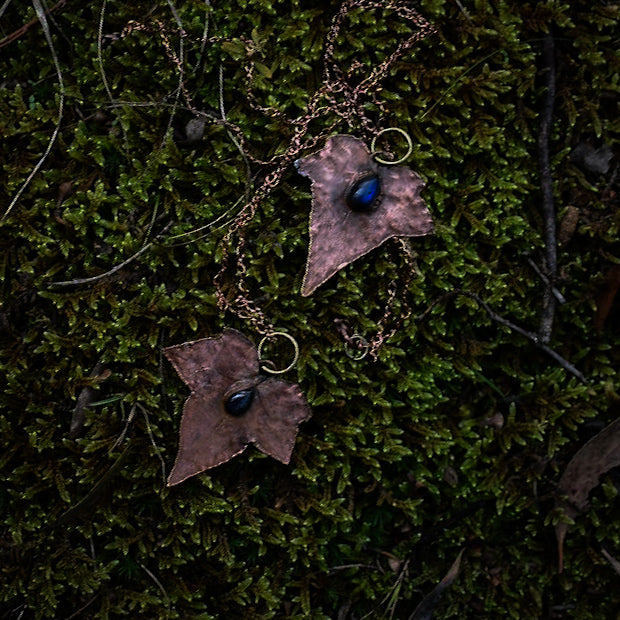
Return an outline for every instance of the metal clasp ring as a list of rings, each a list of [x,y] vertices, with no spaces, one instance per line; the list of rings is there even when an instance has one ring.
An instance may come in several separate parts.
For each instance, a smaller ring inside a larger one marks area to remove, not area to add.
[[[370,347],[369,343],[362,335],[354,334],[350,339],[348,345],[350,346],[345,346],[345,353],[348,357],[354,361],[358,361],[364,359],[367,355],[369,351]],[[352,346],[355,342],[359,342],[361,346],[361,352],[355,356],[353,349],[352,351]]]
[[[296,364],[299,358],[299,346],[294,337],[287,333],[277,331],[279,332],[273,332],[263,337],[259,343],[258,348],[258,353],[259,363],[262,362],[260,368],[265,372],[272,374],[282,374],[292,369]],[[294,355],[293,360],[286,368],[279,370],[265,366],[264,364],[268,363],[273,366],[273,362],[270,360],[262,360],[263,351],[263,347],[266,341],[278,336],[284,337],[292,343],[294,350]]]
[[[410,156],[413,151],[413,143],[411,138],[408,133],[401,129],[395,127],[393,128],[386,128],[377,132],[371,143],[371,156],[379,163],[385,165],[397,165],[405,161]],[[386,160],[379,156],[384,151],[376,151],[376,142],[379,137],[384,134],[391,131],[396,132],[403,136],[406,140],[407,144],[407,151],[404,156],[397,160]]]

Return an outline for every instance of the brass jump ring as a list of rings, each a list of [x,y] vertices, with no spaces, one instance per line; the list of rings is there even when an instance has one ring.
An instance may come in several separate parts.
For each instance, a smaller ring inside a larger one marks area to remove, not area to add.
[[[279,332],[273,332],[263,337],[259,343],[258,348],[258,352],[259,362],[264,361],[261,360],[263,352],[263,347],[266,341],[272,338],[279,336],[287,338],[292,344],[294,348],[294,356],[293,360],[286,368],[279,370],[261,365],[260,368],[265,372],[272,374],[282,374],[292,369],[299,359],[299,346],[294,337],[287,333],[277,331]],[[265,363],[273,364],[272,360],[264,360]]]
[[[371,156],[379,163],[385,165],[396,165],[402,163],[410,156],[413,151],[413,143],[411,138],[407,132],[399,128],[394,127],[392,128],[386,128],[377,132],[371,143]],[[375,150],[377,139],[382,135],[390,131],[397,132],[405,138],[407,142],[407,151],[404,156],[397,160],[392,161],[384,159],[378,155],[385,152]]]
[[[364,359],[367,355],[369,351],[370,347],[369,343],[362,335],[354,334],[350,339],[350,344],[353,344],[354,342],[358,342],[362,345],[362,349],[359,354],[355,355],[350,346],[345,348],[345,353],[348,357],[354,361],[358,361]]]

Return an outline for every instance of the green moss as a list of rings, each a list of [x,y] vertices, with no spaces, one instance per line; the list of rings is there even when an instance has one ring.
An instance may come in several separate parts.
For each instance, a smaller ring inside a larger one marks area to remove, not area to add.
[[[248,190],[255,189],[270,168],[246,163],[224,127],[207,119],[202,140],[188,142],[183,129],[193,117],[155,22],[160,21],[177,56],[181,40],[170,7],[107,2],[98,60],[99,8],[68,5],[55,11],[49,25],[65,81],[65,107],[58,140],[0,229],[0,468],[0,607],[6,618],[68,616],[82,608],[88,617],[217,618],[336,618],[348,605],[351,617],[381,617],[396,597],[396,617],[406,617],[443,576],[462,547],[467,548],[460,574],[442,602],[440,617],[547,617],[555,606],[578,618],[611,617],[620,604],[613,572],[599,548],[620,557],[616,488],[610,475],[593,493],[591,508],[577,519],[565,545],[565,573],[557,574],[553,490],[567,462],[596,426],[617,417],[618,320],[615,305],[602,333],[594,330],[594,314],[605,271],[620,259],[617,179],[578,168],[569,155],[581,141],[618,145],[620,69],[617,41],[618,7],[612,3],[462,2],[426,0],[418,8],[439,30],[395,63],[378,94],[384,113],[369,98],[363,109],[378,126],[399,126],[415,138],[411,165],[428,181],[424,194],[436,224],[435,236],[413,240],[417,269],[405,296],[414,313],[381,349],[378,363],[347,358],[334,319],[371,338],[378,328],[392,279],[402,283],[407,263],[389,243],[341,271],[308,299],[299,295],[307,249],[310,187],[290,166],[278,188],[263,201],[247,230],[247,285],[271,321],[297,337],[301,351],[296,377],[313,409],[313,419],[302,425],[289,468],[252,449],[232,461],[170,490],[164,486],[161,460],[171,469],[186,390],[162,356],[162,347],[218,333],[227,325],[258,339],[248,323],[218,308],[213,281],[222,264],[222,239]],[[335,7],[325,2],[238,2],[234,10],[189,1],[175,7],[183,26],[184,85],[196,110],[218,117],[221,69],[225,114],[244,133],[243,152],[263,160],[285,151],[294,134],[286,119],[300,116],[323,80],[322,48]],[[44,35],[36,23],[2,51],[0,97],[0,213],[4,213],[46,148],[58,117],[59,85]],[[581,210],[576,235],[559,250],[560,288],[568,303],[558,307],[551,346],[585,373],[589,383],[581,384],[529,341],[492,321],[472,298],[444,295],[460,288],[478,294],[499,314],[531,331],[538,323],[544,286],[525,258],[540,263],[544,240],[536,145],[545,89],[540,67],[542,38],[552,23],[559,72],[551,142],[557,220],[570,204]],[[411,25],[387,10],[351,10],[334,51],[339,63],[360,62],[359,78],[391,54],[397,41],[412,34]],[[77,399],[86,385],[95,391],[79,437],[69,434]],[[6,35],[37,15],[10,3],[0,21]],[[152,243],[148,250],[108,277],[79,286],[55,287],[52,282],[99,276]],[[258,103],[283,113],[284,119],[252,107],[244,67],[253,62],[252,91]],[[317,135],[338,118],[329,114],[314,119],[309,131]],[[152,26],[121,36],[131,19]],[[397,592],[398,569],[408,559],[407,571]],[[71,181],[72,193],[59,195],[59,185]]]

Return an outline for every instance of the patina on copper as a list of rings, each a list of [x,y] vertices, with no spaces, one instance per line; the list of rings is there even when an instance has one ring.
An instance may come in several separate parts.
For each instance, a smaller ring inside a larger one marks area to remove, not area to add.
[[[404,166],[378,165],[362,140],[349,135],[335,135],[328,139],[322,150],[296,161],[297,171],[311,179],[313,201],[310,219],[310,247],[301,295],[307,296],[342,268],[379,246],[391,237],[406,236],[410,237],[426,235],[434,231],[432,218],[420,194],[425,184],[417,173]],[[375,174],[379,176],[381,192],[370,208],[365,210],[353,210],[348,202],[349,192],[364,178]]]
[[[176,485],[190,477],[227,461],[244,451],[248,444],[253,443],[261,451],[288,465],[294,445],[299,424],[310,417],[310,409],[298,386],[259,374],[259,359],[257,350],[249,339],[235,329],[226,329],[218,338],[207,338],[170,347],[163,351],[181,378],[192,390],[184,406],[180,429],[179,449],[173,469],[168,479],[168,486]],[[254,390],[249,409],[240,415],[232,415],[226,411],[226,404],[231,396],[245,390]]]

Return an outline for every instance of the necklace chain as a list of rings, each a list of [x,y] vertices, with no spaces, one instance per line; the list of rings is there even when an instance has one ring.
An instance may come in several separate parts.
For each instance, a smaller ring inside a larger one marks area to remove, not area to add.
[[[271,117],[285,118],[294,128],[294,135],[286,151],[266,163],[252,158],[255,163],[276,165],[275,169],[266,176],[262,184],[236,217],[231,227],[222,240],[223,257],[222,266],[215,279],[218,302],[222,309],[229,309],[242,319],[248,320],[259,333],[269,335],[276,330],[256,303],[250,300],[246,278],[244,229],[252,219],[261,201],[278,186],[288,166],[305,150],[313,148],[322,141],[343,121],[352,129],[359,124],[371,136],[378,130],[363,110],[362,100],[369,96],[380,112],[387,115],[384,102],[377,99],[376,89],[396,62],[419,41],[435,32],[434,27],[414,9],[397,0],[385,2],[370,0],[345,0],[333,19],[325,42],[323,60],[324,66],[322,87],[311,97],[305,114],[292,121],[277,109],[260,106],[251,89],[254,67],[251,62],[245,67],[248,101],[255,110]],[[355,61],[346,72],[333,60],[336,42],[345,18],[354,8],[393,10],[401,17],[414,23],[418,30],[399,44],[389,57],[356,84],[352,84],[353,75],[363,66]],[[413,273],[410,250],[404,252],[408,268],[401,297],[403,309],[398,321],[388,328],[399,288],[395,279],[388,285],[388,299],[384,313],[378,323],[378,331],[369,343],[368,353],[375,359],[382,344],[396,332],[411,313],[405,294]],[[237,235],[236,281],[239,293],[231,303],[222,290],[222,279],[229,265],[231,239]],[[330,114],[338,118],[317,135],[306,137],[310,122]]]
[[[221,266],[214,279],[219,308],[232,312],[242,319],[249,321],[258,333],[268,336],[277,331],[257,303],[252,301],[247,281],[247,270],[245,258],[245,231],[263,200],[278,187],[287,169],[303,151],[314,148],[328,136],[342,122],[346,123],[350,130],[361,129],[368,139],[377,133],[377,126],[364,112],[363,103],[369,99],[383,116],[389,115],[384,102],[379,100],[377,94],[378,88],[396,62],[419,41],[436,32],[435,28],[414,9],[401,0],[344,0],[339,10],[334,16],[325,40],[323,59],[323,84],[309,100],[305,114],[293,120],[275,108],[262,106],[253,93],[252,84],[255,66],[252,60],[255,43],[247,38],[239,39],[244,43],[248,60],[245,67],[245,84],[248,102],[251,107],[265,116],[282,119],[293,128],[293,136],[286,151],[265,161],[252,155],[247,146],[247,139],[239,127],[226,119],[209,115],[196,109],[186,86],[182,55],[175,52],[170,42],[167,28],[160,22],[155,22],[155,28],[131,21],[127,24],[120,37],[126,36],[134,30],[157,30],[167,55],[179,72],[179,87],[188,108],[194,115],[223,126],[232,133],[239,142],[245,157],[254,164],[272,168],[238,213],[220,243],[222,255]],[[400,17],[413,23],[418,28],[412,35],[400,41],[395,50],[365,77],[355,83],[355,77],[365,66],[355,60],[346,72],[334,59],[337,39],[346,16],[354,9],[370,10],[375,9],[392,10]],[[388,323],[393,313],[398,291],[397,281],[393,279],[388,286],[388,299],[383,316],[378,322],[378,331],[368,344],[368,353],[376,359],[378,350],[386,339],[392,336],[411,312],[404,297],[412,275],[411,253],[406,251],[405,257],[408,267],[401,295],[404,311],[388,330]],[[307,136],[310,122],[331,115],[337,117],[317,135]],[[226,295],[222,288],[225,274],[234,267],[236,294]],[[213,44],[230,40],[220,37],[210,37],[207,42]],[[232,241],[236,236],[236,247]],[[187,35],[181,30],[182,37]]]

